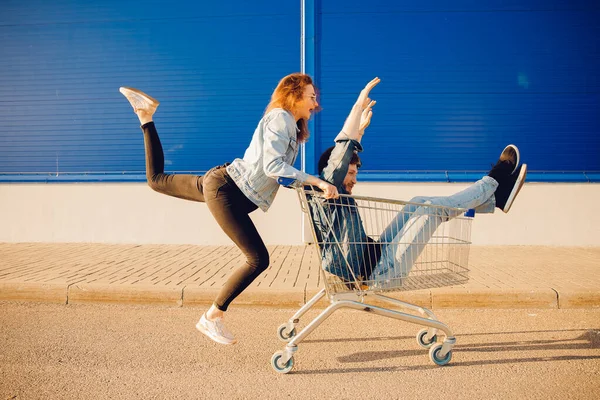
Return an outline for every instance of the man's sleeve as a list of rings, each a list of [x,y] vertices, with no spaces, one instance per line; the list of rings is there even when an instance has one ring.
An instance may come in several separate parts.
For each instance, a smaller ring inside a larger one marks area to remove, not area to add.
[[[323,170],[320,176],[320,178],[336,186],[339,190],[342,186],[345,177],[348,171],[351,158],[354,151],[361,152],[363,149],[359,142],[351,139],[342,131],[335,139],[335,146],[329,158],[327,165]]]

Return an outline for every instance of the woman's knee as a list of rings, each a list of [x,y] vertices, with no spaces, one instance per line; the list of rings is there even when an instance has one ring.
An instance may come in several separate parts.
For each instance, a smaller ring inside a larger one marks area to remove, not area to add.
[[[150,188],[155,191],[161,193],[163,193],[162,177],[158,174],[154,174],[152,175],[147,175],[147,183]]]
[[[270,261],[270,257],[268,251],[265,249],[264,251],[260,251],[249,254],[246,255],[248,264],[255,270],[262,272],[268,268]]]
[[[159,187],[158,183],[155,178],[156,178],[156,175],[147,175],[147,183],[150,188],[155,191],[158,191]]]

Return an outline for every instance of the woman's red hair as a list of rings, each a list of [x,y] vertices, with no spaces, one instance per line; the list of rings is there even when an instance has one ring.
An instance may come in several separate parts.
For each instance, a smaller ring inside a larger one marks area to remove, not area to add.
[[[302,73],[293,73],[281,79],[272,95],[271,100],[266,109],[265,114],[276,108],[281,108],[293,113],[296,107],[296,104],[302,100],[306,86],[311,85],[317,90],[310,76]],[[309,134],[307,121],[303,119],[299,119],[296,124],[300,131],[297,138],[298,142],[301,143],[308,141]]]

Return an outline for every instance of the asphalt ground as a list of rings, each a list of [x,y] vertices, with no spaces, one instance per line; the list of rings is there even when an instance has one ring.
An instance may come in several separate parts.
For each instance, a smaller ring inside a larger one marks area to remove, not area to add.
[[[276,328],[293,314],[293,310],[270,307],[234,307],[227,315],[227,325],[240,341],[234,346],[213,344],[193,327],[206,307],[183,307],[106,304],[59,304],[0,301],[0,399],[256,399],[295,398],[318,399],[418,399],[439,397],[481,399],[600,399],[600,309],[442,309],[435,311],[438,318],[452,328],[457,339],[451,363],[440,368],[430,361],[426,350],[419,347],[415,339],[419,326],[357,311],[337,311],[300,344],[293,371],[286,375],[275,373],[270,364],[271,355],[285,346],[276,336]],[[301,322],[301,327],[316,315],[317,310],[310,312]]]

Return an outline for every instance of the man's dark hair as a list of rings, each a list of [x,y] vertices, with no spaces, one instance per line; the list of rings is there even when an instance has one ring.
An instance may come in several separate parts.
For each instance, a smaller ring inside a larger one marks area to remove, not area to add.
[[[318,174],[320,175],[325,167],[327,166],[328,161],[335,146],[331,146],[322,153],[318,162]],[[361,168],[362,164],[359,156],[356,151],[354,151],[350,160],[350,164],[356,164],[359,169]]]

